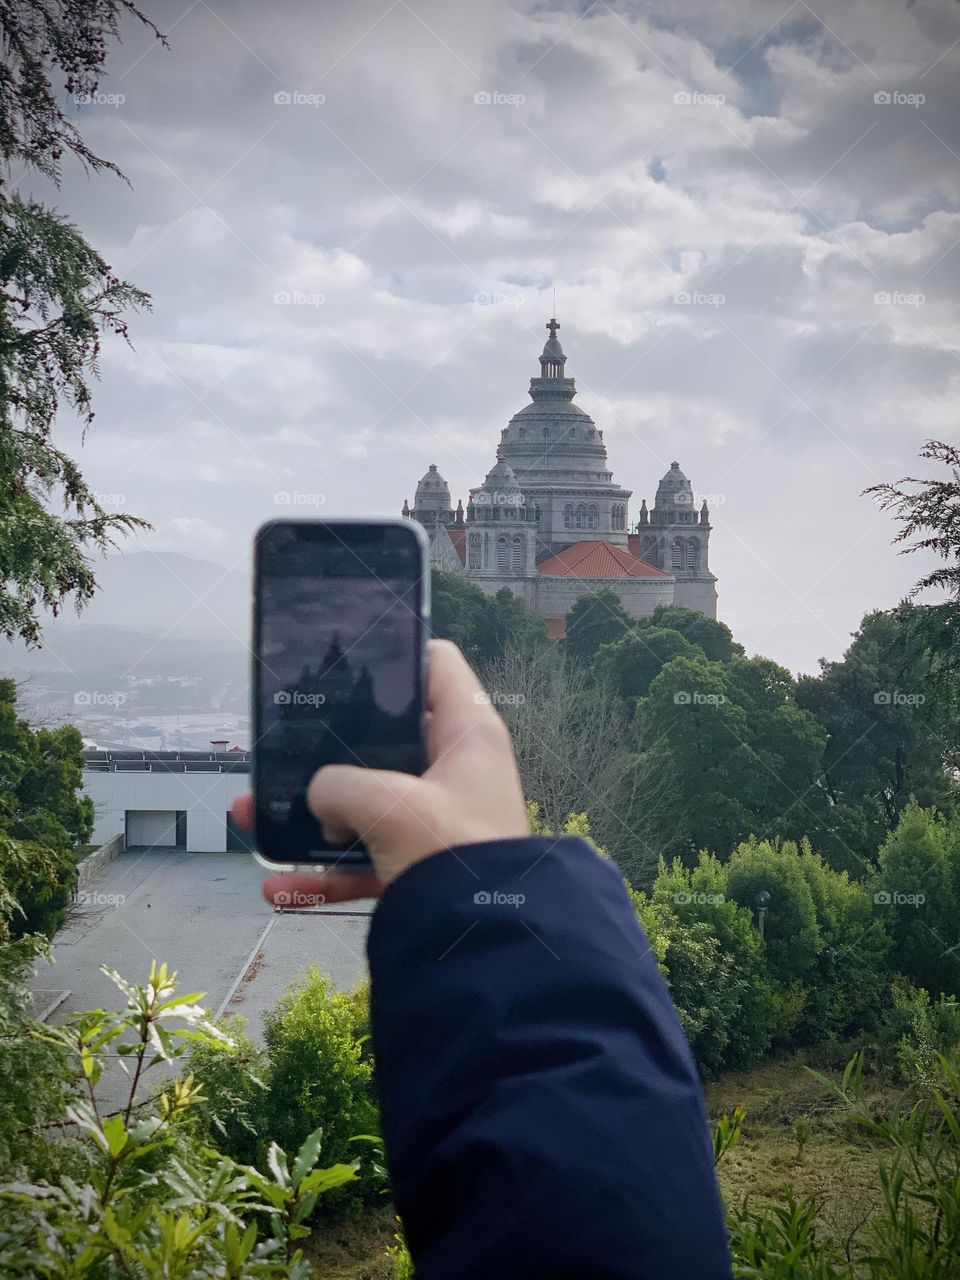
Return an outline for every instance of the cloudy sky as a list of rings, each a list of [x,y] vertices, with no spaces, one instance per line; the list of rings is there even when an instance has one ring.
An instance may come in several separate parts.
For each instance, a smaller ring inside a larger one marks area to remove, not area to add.
[[[238,0],[143,0],[143,8],[169,36],[169,52],[130,25],[97,102],[72,107],[92,148],[120,164],[132,185],[68,170],[57,200],[120,273],[153,294],[154,312],[133,323],[134,351],[114,342],[104,354],[96,422],[81,456],[94,489],[156,525],[129,548],[177,552],[243,569],[254,525],[279,513],[394,514],[432,461],[462,497],[492,464],[500,430],[525,401],[556,291],[562,338],[581,403],[604,431],[615,479],[635,492],[630,518],[675,457],[711,505],[720,615],[746,646],[802,671],[841,653],[865,610],[894,604],[924,566],[892,550],[893,521],[859,493],[868,484],[926,471],[915,455],[926,437],[955,438],[958,335],[954,305],[960,268],[960,8],[950,0],[747,0],[580,4],[372,0],[340,5]]]

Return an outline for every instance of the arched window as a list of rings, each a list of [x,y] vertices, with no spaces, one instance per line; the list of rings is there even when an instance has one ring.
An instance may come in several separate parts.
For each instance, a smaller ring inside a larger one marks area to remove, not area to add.
[[[672,566],[674,570],[680,569],[684,569],[684,544],[681,538],[674,538],[672,545]]]
[[[641,558],[645,561],[659,568],[657,541],[655,536],[651,535],[646,535],[643,540],[642,547]]]
[[[686,567],[695,571],[699,570],[699,541],[693,537],[687,540],[687,550]]]
[[[497,546],[496,551],[497,557],[496,566],[498,571],[506,572],[508,568],[508,542],[506,536],[500,536],[497,540]]]
[[[621,504],[614,504],[611,510],[611,528],[614,530],[622,530],[624,527],[625,507]]]
[[[574,508],[572,503],[566,503],[564,506],[564,527],[568,529],[573,527],[574,519]]]
[[[522,537],[518,535],[513,538],[511,553],[511,569],[515,572],[522,573],[525,569],[525,554],[524,541]]]
[[[582,529],[585,524],[585,515],[586,513],[585,504],[580,503],[576,505],[575,520],[575,527],[578,529]]]
[[[481,568],[481,555],[482,535],[478,532],[471,532],[468,545],[468,568],[477,569]]]
[[[591,529],[596,529],[598,522],[598,508],[597,504],[589,504],[587,508],[587,527]]]

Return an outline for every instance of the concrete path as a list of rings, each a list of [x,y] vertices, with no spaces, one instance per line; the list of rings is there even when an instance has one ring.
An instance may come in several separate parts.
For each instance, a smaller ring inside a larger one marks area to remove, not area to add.
[[[259,895],[264,869],[247,853],[193,853],[148,850],[123,853],[87,885],[52,947],[53,964],[37,962],[33,1004],[38,1013],[68,991],[49,1018],[55,1022],[72,1012],[98,1007],[121,1008],[124,996],[99,969],[104,963],[129,981],[145,982],[153,958],[176,970],[180,992],[205,991],[204,1002],[213,1015],[239,1013],[248,1019],[247,1032],[256,1040],[262,1039],[262,1018],[291,982],[315,965],[330,978],[335,989],[350,990],[366,975],[365,943],[372,903],[364,902],[300,912],[276,912]],[[123,1092],[120,1078],[103,1081],[105,1098]]]

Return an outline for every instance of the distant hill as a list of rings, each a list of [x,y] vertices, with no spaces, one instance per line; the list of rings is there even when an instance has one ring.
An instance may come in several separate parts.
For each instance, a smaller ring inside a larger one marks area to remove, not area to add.
[[[212,708],[246,711],[249,672],[250,582],[246,573],[174,553],[138,553],[108,557],[97,568],[100,589],[91,604],[79,617],[69,608],[60,618],[44,620],[41,647],[32,649],[17,641],[0,645],[0,673],[24,682],[22,701],[26,714],[81,723],[102,708],[77,706],[76,695],[81,692],[124,692],[123,718],[162,712],[189,712]]]
[[[188,641],[199,641],[203,647],[245,650],[249,643],[251,583],[246,571],[224,569],[219,565],[174,553],[138,552],[107,557],[96,566],[99,589],[88,607],[79,616],[68,606],[59,618],[44,617],[41,649],[29,651],[21,644],[9,644],[2,660],[4,666],[40,670],[57,669],[62,659],[75,668],[66,650],[70,649],[81,663],[87,651],[105,643],[114,651],[139,633],[138,649],[143,647],[144,637],[165,637],[164,651]],[[118,628],[128,633],[127,639],[112,637],[104,628]]]

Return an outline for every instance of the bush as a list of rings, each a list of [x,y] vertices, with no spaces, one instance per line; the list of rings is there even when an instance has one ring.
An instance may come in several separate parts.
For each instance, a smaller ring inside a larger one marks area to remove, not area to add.
[[[179,1076],[151,1103],[136,1099],[137,1083],[152,1066],[182,1058],[186,1044],[230,1044],[222,1033],[210,1025],[194,996],[176,994],[173,976],[154,964],[147,985],[135,986],[104,969],[126,995],[126,1007],[118,1013],[96,1010],[76,1015],[63,1026],[36,1025],[33,1035],[83,1066],[83,1088],[74,1095],[68,1114],[86,1148],[87,1172],[82,1179],[64,1176],[34,1183],[19,1181],[0,1189],[0,1280],[64,1280],[65,1276],[117,1280],[122,1278],[228,1276],[233,1280],[308,1280],[310,1270],[296,1242],[310,1233],[307,1225],[320,1198],[357,1177],[358,1162],[316,1169],[322,1141],[319,1131],[308,1134],[292,1160],[274,1143],[266,1154],[268,1173],[239,1165],[190,1139],[190,1112],[203,1098],[192,1075]],[[126,1057],[131,1083],[124,1106],[108,1114],[96,1093],[106,1051]]]
[[[189,1067],[207,1097],[191,1112],[197,1134],[236,1161],[262,1162],[272,1142],[288,1150],[298,1148],[315,1129],[324,1132],[324,1154],[334,1161],[348,1161],[358,1154],[353,1139],[379,1132],[379,1116],[373,1076],[373,1058],[369,1030],[369,998],[366,983],[351,993],[332,992],[328,980],[315,968],[286,992],[264,1023],[265,1048],[260,1049],[242,1032],[242,1020],[224,1023],[220,1029],[229,1032],[230,1047],[201,1042],[190,1052]],[[372,1167],[328,1202],[336,1206],[380,1194],[380,1172]]]

